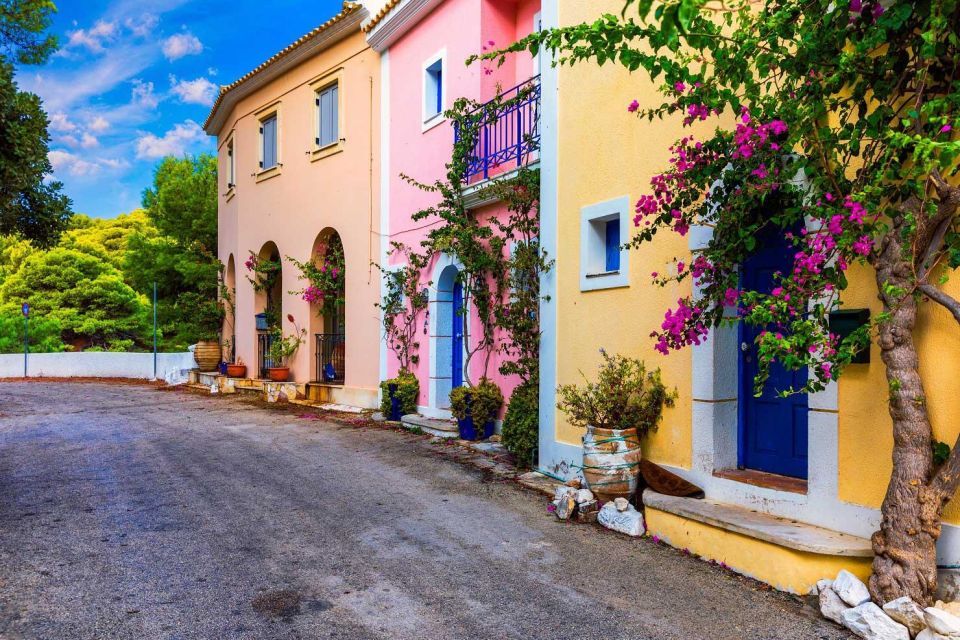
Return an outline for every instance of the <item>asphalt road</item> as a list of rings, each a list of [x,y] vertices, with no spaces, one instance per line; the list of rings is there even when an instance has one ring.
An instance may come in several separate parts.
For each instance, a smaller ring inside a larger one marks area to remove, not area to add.
[[[849,637],[796,600],[650,541],[632,540],[594,526],[558,522],[545,512],[546,498],[507,481],[498,481],[451,458],[450,447],[431,443],[426,437],[385,429],[298,418],[294,410],[143,386],[0,382],[0,639],[379,638],[670,639],[828,639]]]

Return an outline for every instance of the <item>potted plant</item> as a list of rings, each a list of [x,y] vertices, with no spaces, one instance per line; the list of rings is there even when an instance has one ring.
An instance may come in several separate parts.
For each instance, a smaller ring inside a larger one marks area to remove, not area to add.
[[[611,356],[601,349],[603,359],[596,382],[585,381],[585,386],[561,385],[558,389],[559,400],[557,407],[565,412],[570,424],[587,428],[583,438],[583,473],[589,487],[602,501],[612,500],[618,497],[630,498],[637,489],[638,469],[641,457],[640,439],[656,428],[661,419],[664,406],[673,406],[677,394],[668,390],[662,382],[660,370],[647,371],[643,361],[618,355]]]
[[[226,376],[233,378],[246,378],[247,366],[242,362],[242,358],[237,358],[236,362],[228,363],[226,365]]]
[[[486,378],[482,378],[476,387],[460,387],[453,389],[450,393],[451,411],[458,422],[458,427],[461,439],[468,440],[475,440],[486,439],[493,435],[495,426],[495,420],[504,401],[503,396],[498,386]],[[482,430],[482,438],[479,434],[478,430]]]
[[[295,330],[289,335],[285,336],[281,329],[277,329],[273,336],[273,340],[270,346],[269,353],[271,362],[274,366],[268,367],[268,376],[271,381],[283,382],[288,380],[290,371],[287,365],[288,361],[305,341],[306,330],[301,328],[297,325],[293,316],[288,313],[287,318]]]
[[[396,377],[381,382],[381,412],[385,419],[393,421],[399,421],[403,415],[416,413],[419,394],[419,382],[415,375],[407,370],[401,369]]]

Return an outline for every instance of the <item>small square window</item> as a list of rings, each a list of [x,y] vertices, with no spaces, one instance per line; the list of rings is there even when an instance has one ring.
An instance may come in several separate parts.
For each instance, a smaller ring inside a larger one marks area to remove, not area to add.
[[[262,120],[260,124],[261,148],[261,159],[259,165],[261,170],[267,170],[277,166],[278,162],[277,143],[277,115],[273,114]]]
[[[582,208],[581,213],[580,284],[583,291],[629,286],[629,252],[624,247],[623,231],[628,223],[629,201],[627,196]]]
[[[339,107],[338,84],[335,83],[320,90],[317,94],[316,100],[317,112],[317,135],[315,142],[318,147],[326,147],[339,142]]]
[[[424,88],[424,121],[427,121],[443,113],[443,95],[444,91],[443,86],[443,59],[441,57],[425,67]]]

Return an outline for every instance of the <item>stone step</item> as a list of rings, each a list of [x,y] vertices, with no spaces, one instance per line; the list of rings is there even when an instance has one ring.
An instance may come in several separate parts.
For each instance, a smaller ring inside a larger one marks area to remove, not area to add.
[[[427,418],[418,414],[409,414],[401,417],[401,423],[404,427],[420,429],[424,432],[437,437],[450,439],[459,437],[459,430],[455,421],[430,418]]]
[[[794,550],[825,555],[869,558],[874,554],[870,540],[789,519],[754,511],[741,506],[708,499],[685,498],[668,496],[646,489],[643,493],[643,505],[649,509],[654,509]]]

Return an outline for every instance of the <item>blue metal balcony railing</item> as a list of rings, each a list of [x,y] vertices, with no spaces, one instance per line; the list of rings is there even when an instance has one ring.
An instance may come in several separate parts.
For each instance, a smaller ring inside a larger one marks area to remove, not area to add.
[[[328,384],[343,384],[345,379],[345,334],[315,334],[316,346],[315,350],[317,379]]]
[[[465,180],[469,181],[480,176],[484,179],[527,164],[539,159],[540,137],[540,110],[541,88],[538,75],[498,95],[501,104],[491,112],[485,104],[474,111],[474,117],[485,120],[479,123],[474,147],[469,159]],[[458,126],[455,131],[455,140],[460,141],[461,132]]]
[[[275,334],[266,332],[257,332],[258,348],[258,363],[259,375],[262,380],[268,378],[268,369],[275,366],[270,356],[270,349],[275,339]]]

